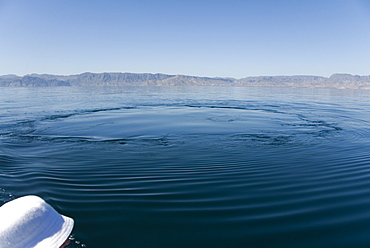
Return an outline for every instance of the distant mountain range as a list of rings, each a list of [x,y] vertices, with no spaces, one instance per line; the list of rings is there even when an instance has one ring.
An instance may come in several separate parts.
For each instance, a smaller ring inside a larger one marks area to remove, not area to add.
[[[248,77],[240,79],[228,78],[219,78],[203,77],[180,75],[153,74],[147,73],[83,73],[76,75],[63,76],[44,74],[32,74],[21,77],[12,74],[8,75],[0,76],[0,87],[39,87],[62,86],[236,86],[240,87],[253,86],[297,87],[324,88],[357,89],[370,89],[370,76],[362,76],[346,74],[334,74],[330,77],[314,76],[268,76]]]

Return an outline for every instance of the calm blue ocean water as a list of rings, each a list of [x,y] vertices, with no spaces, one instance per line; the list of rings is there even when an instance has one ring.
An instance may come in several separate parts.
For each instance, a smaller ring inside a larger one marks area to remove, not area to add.
[[[87,88],[60,87],[56,88],[0,88],[0,205],[14,198],[29,194],[39,195],[59,211],[75,219],[74,234],[77,240],[88,247],[97,248],[151,247],[155,248],[176,247],[348,247],[370,247],[370,91],[352,90],[278,88],[159,87]]]

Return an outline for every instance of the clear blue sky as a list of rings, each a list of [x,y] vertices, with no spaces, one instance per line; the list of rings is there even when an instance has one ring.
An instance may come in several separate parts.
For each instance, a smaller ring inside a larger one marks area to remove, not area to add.
[[[316,75],[329,76],[333,73],[347,73],[363,75],[370,75],[370,0],[231,0],[227,1],[209,0],[115,0],[0,0],[0,75],[9,74],[23,75],[33,73],[46,73],[64,75],[86,72],[141,72],[239,78],[258,75]]]

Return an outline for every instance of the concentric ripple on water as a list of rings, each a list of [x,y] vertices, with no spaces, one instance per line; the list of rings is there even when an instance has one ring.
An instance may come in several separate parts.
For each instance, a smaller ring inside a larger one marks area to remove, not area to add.
[[[88,247],[367,247],[370,243],[370,114],[368,91],[354,91],[348,92],[319,89],[226,88],[193,87],[187,88],[136,87],[126,88],[60,88],[34,89],[4,88],[0,112],[0,195],[2,203],[26,194],[40,195],[59,211],[75,218],[74,236]]]

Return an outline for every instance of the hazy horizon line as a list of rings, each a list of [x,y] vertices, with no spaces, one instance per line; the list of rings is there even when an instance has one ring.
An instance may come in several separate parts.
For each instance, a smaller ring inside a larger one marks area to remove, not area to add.
[[[4,74],[0,75],[0,77],[8,76],[13,76],[20,77],[36,75],[44,75],[61,76],[63,77],[79,75],[87,73],[96,74],[105,74],[103,73],[112,74],[114,73],[119,74],[150,74],[154,75],[158,74],[176,76],[189,76],[193,77],[214,78],[222,78],[239,79],[251,77],[283,77],[306,76],[314,76],[319,77],[330,78],[330,76],[338,74],[340,75],[363,76],[369,76],[370,74],[364,75],[354,74],[346,72],[337,72],[333,73],[328,76],[321,75],[315,74],[276,74],[254,75],[250,75],[239,78],[230,76],[206,76],[202,75],[182,74],[177,74],[157,72],[131,72],[125,71],[127,72],[108,71],[98,72],[84,71],[86,72],[68,74],[64,74],[42,73],[30,73],[21,75],[12,73]]]

